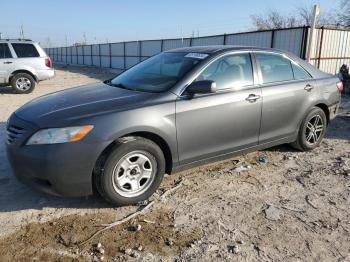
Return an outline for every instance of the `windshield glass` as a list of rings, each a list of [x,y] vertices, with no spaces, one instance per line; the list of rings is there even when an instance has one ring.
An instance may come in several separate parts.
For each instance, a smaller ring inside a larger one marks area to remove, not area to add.
[[[176,52],[171,53],[161,53],[142,62],[128,70],[106,83],[117,87],[139,91],[152,92],[162,92],[168,90],[172,87],[187,73],[197,64],[208,56],[207,54],[200,54]]]

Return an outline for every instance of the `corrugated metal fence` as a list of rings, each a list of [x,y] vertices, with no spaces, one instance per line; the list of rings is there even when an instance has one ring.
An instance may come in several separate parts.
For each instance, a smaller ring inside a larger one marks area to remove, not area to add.
[[[316,32],[316,36],[313,42],[311,52],[311,63],[322,70],[326,72],[333,73],[338,73],[339,69],[343,64],[350,65],[350,30],[319,28]]]
[[[54,62],[71,64],[95,66],[116,69],[122,71],[129,68],[143,60],[160,52],[181,47],[208,45],[241,45],[263,47],[271,47],[289,51],[305,59],[305,51],[310,32],[309,27],[298,27],[275,30],[257,31],[241,33],[209,36],[194,38],[153,40],[98,44],[90,45],[52,48],[47,48],[46,51]],[[316,35],[311,51],[311,62],[324,71],[335,74],[343,63],[350,64],[350,31],[320,28],[316,30]]]

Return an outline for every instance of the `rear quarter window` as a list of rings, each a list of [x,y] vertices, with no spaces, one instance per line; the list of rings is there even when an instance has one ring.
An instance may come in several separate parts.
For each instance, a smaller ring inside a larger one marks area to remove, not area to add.
[[[40,56],[36,48],[33,44],[27,44],[17,43],[13,43],[12,45],[16,53],[18,58],[38,57]]]
[[[294,77],[297,81],[298,80],[310,79],[311,77],[304,69],[297,65],[293,63],[292,62],[292,67],[294,75]]]
[[[12,56],[7,43],[1,43],[0,46],[0,59],[12,58]]]

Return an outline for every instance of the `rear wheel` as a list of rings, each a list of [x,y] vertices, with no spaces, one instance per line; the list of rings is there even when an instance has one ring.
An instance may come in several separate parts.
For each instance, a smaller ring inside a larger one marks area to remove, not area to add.
[[[36,83],[34,79],[30,74],[24,73],[19,73],[15,75],[14,75],[11,80],[11,85],[15,92],[20,94],[24,94],[32,92],[34,90]]]
[[[321,143],[326,131],[327,123],[327,119],[325,114],[323,110],[318,107],[313,107],[303,121],[301,125],[299,131],[297,140],[291,145],[296,148],[303,151],[308,151],[313,149],[317,147]]]
[[[163,178],[165,171],[165,159],[162,150],[152,141],[139,137],[134,137],[125,143],[118,144],[107,158],[104,164],[103,171],[96,175],[95,184],[100,194],[108,201],[118,206],[134,204],[147,199],[157,190]]]

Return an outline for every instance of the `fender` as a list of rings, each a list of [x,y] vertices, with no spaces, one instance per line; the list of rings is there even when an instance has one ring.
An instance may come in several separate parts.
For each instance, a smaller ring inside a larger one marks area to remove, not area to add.
[[[38,82],[36,70],[32,67],[24,65],[19,69],[17,69],[11,72],[11,74],[9,74],[6,80],[8,83],[10,82],[12,77],[17,73],[28,73],[34,78],[36,82]]]
[[[173,165],[177,165],[179,160],[177,146],[177,142],[176,137],[173,137],[160,130],[150,126],[134,126],[129,128],[120,131],[116,133],[111,137],[109,139],[111,142],[116,141],[121,138],[126,136],[135,134],[136,133],[147,133],[160,137],[167,145],[171,153]]]

